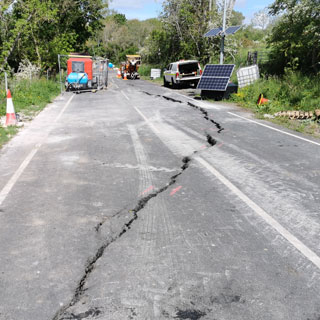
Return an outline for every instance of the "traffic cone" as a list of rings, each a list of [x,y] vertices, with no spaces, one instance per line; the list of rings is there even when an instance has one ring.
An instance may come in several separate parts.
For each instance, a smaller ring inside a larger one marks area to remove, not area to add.
[[[125,73],[124,71],[124,76],[123,80],[128,80],[127,77],[126,71]]]
[[[117,74],[117,78],[121,79],[119,78],[121,78],[121,73],[119,68],[118,70]]]
[[[269,100],[263,97],[263,94],[260,94],[258,98],[257,105],[259,106],[265,104],[269,102]]]
[[[8,88],[7,95],[7,100],[6,117],[6,126],[16,125],[17,123],[17,121],[15,113],[14,107],[10,90]]]

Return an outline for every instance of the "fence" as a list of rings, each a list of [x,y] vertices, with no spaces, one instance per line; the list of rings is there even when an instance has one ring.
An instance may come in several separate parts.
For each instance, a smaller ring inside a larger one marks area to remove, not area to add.
[[[255,52],[249,51],[247,57],[247,65],[261,65],[269,61],[269,56],[270,52],[268,51],[253,51]]]

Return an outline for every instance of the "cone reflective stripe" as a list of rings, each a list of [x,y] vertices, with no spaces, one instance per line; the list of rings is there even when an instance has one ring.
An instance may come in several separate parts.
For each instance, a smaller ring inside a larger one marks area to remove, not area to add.
[[[6,118],[6,126],[15,125],[17,124],[17,122],[14,107],[10,90],[8,90],[7,95],[7,101]]]

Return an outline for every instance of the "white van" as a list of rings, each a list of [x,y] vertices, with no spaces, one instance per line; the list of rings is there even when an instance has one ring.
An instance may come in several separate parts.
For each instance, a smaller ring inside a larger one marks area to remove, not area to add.
[[[200,65],[198,61],[194,60],[182,60],[180,61],[171,63],[164,71],[163,76],[163,82],[165,87],[167,87],[171,84],[173,88],[184,85],[189,85],[193,84],[196,88],[202,74],[202,70]]]

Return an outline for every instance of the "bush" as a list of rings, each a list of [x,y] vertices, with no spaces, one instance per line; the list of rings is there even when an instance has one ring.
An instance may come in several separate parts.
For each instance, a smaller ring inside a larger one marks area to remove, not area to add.
[[[257,112],[274,114],[279,111],[292,110],[296,110],[311,111],[320,108],[320,99],[319,95],[320,89],[320,81],[315,77],[306,77],[299,73],[289,72],[282,77],[271,77],[268,79],[262,79],[251,85],[240,89],[238,93],[232,95],[232,100],[238,102],[242,105],[250,108]],[[258,96],[262,93],[265,98],[269,99],[269,103],[258,107],[257,102]]]
[[[139,69],[139,73],[141,76],[145,76],[150,77],[151,73],[151,69],[161,69],[161,73],[163,72],[162,68],[159,66],[154,65],[142,64]]]

